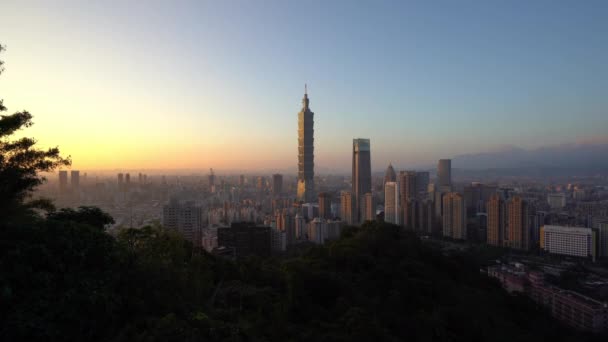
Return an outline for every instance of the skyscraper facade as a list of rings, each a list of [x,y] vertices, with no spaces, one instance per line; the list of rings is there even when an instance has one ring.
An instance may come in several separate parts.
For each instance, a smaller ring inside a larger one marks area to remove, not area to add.
[[[71,187],[73,191],[78,190],[80,183],[80,175],[79,171],[71,171],[71,177],[70,181],[71,183]]]
[[[306,87],[305,92],[302,102],[303,106],[298,115],[298,173],[297,200],[308,203],[313,202],[315,197],[314,190],[314,114],[309,107],[309,100],[307,94]]]
[[[392,165],[390,163],[385,172],[384,182],[383,185],[384,185],[388,182],[395,182],[396,180],[396,173]]]
[[[528,204],[519,196],[514,196],[507,201],[507,230],[508,234],[507,247],[518,249],[523,249],[528,250],[530,247],[530,231],[527,218],[528,214]]]
[[[274,174],[273,177],[273,186],[272,191],[273,189],[273,195],[278,196],[282,193],[283,181],[283,175],[281,174]]]
[[[355,218],[355,201],[354,196],[351,192],[343,191],[340,196],[341,219],[348,225],[352,225],[356,223]]]
[[[437,172],[437,182],[440,187],[447,187],[451,186],[452,182],[451,177],[451,160],[449,159],[440,159],[438,163]]]
[[[385,222],[399,225],[400,223],[399,216],[400,218],[400,206],[399,202],[400,196],[399,183],[394,181],[390,181],[385,183],[384,189],[385,197],[385,205],[384,218]]]
[[[59,174],[59,189],[60,193],[64,193],[67,191],[68,183],[68,175],[67,171],[65,171],[61,170],[63,171],[59,171],[58,176]]]
[[[467,235],[465,216],[465,205],[463,196],[454,192],[443,195],[443,206],[444,210],[443,217],[443,236],[450,237],[456,239],[466,239]]]
[[[372,191],[371,168],[370,143],[370,139],[353,139],[352,175],[352,193],[355,199],[355,214],[356,222],[361,222],[364,218],[364,214],[361,209],[362,209],[365,194]]]
[[[210,169],[210,173],[208,176],[208,180],[209,190],[211,193],[215,193],[216,192],[215,181],[215,174],[213,170],[214,169]]]
[[[401,216],[400,221],[403,226],[413,229],[412,224],[414,220],[413,215],[415,215],[415,210],[410,209],[415,208],[415,204],[409,203],[416,199],[417,191],[417,177],[417,173],[414,171],[402,171],[399,173],[400,193],[400,198],[401,210],[400,214]]]
[[[417,173],[414,171],[401,171],[399,175],[400,188],[401,194],[401,199],[402,203],[405,201],[415,198],[417,194]]]
[[[319,213],[319,217],[323,219],[330,219],[332,218],[331,209],[331,197],[328,193],[322,192],[318,194]]]
[[[503,246],[504,233],[506,218],[506,213],[504,201],[502,199],[499,194],[493,194],[488,201],[486,205],[487,211],[487,243],[490,245],[499,246]]]
[[[202,229],[203,221],[202,208],[191,201],[185,203],[181,203],[176,200],[172,200],[171,202],[163,207],[162,219],[163,227],[177,231],[185,237],[188,240],[193,242],[197,246],[201,246]]]
[[[430,181],[430,176],[428,171],[419,171],[417,172],[416,173],[416,185],[417,197],[420,199],[426,199],[428,196],[428,189]]]
[[[373,194],[369,192],[365,194],[364,193],[362,204],[362,211],[363,215],[362,217],[362,221],[375,221],[376,219],[376,202]]]

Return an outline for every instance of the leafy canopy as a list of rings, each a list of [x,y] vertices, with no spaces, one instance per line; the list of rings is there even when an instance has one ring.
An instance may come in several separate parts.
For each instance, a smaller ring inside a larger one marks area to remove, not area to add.
[[[40,173],[51,171],[59,167],[72,165],[69,157],[65,158],[61,156],[58,147],[53,147],[45,150],[36,148],[37,141],[33,138],[26,137],[18,138],[12,138],[15,133],[33,125],[32,116],[27,110],[8,115],[0,115],[0,217],[8,218],[15,217],[22,213],[31,213],[31,209],[36,208],[51,210],[53,205],[49,202],[42,200],[30,200],[33,190],[46,180]],[[7,110],[0,98],[0,113]],[[4,62],[0,60],[0,74],[4,71],[3,66]],[[4,47],[0,45],[0,52],[4,51]]]

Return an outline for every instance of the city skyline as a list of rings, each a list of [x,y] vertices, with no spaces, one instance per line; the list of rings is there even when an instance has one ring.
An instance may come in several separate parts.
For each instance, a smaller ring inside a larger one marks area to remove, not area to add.
[[[382,170],[392,161],[397,167],[430,165],[438,159],[464,154],[498,150],[513,145],[528,149],[587,141],[607,142],[605,131],[608,121],[603,109],[608,106],[603,91],[607,77],[605,36],[607,5],[603,2],[587,2],[583,7],[542,1],[524,5],[471,3],[433,5],[416,3],[367,6],[315,3],[302,12],[295,2],[273,3],[263,8],[243,2],[221,4],[183,3],[176,7],[160,4],[143,5],[132,2],[115,4],[47,3],[27,7],[18,2],[2,2],[0,10],[7,15],[0,25],[7,51],[4,56],[7,69],[0,82],[10,111],[26,108],[34,114],[35,125],[27,132],[38,137],[41,147],[58,145],[73,158],[76,169],[208,169],[288,169],[296,166],[292,157],[298,146],[293,137],[293,114],[303,83],[308,83],[318,112],[315,155],[317,168],[348,170],[350,141],[360,135],[374,140],[373,170]],[[306,19],[311,25],[291,25]],[[141,14],[135,20],[128,14],[135,11]]]
[[[28,341],[262,341],[472,341],[608,341],[608,95],[608,0],[509,2],[472,0],[460,2],[380,1],[211,0],[149,1],[0,1],[0,220],[0,285],[3,340]]]

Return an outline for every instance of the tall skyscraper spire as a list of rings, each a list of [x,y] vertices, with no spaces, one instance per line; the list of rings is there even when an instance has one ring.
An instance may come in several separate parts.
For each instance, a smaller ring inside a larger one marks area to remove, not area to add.
[[[309,101],[307,91],[307,85],[305,82],[305,91],[304,96],[302,100],[303,108],[303,110],[308,110],[309,106]]]
[[[307,86],[305,83],[305,93],[302,102],[303,106],[298,115],[298,179],[297,196],[298,200],[307,203],[315,201],[314,186],[314,114],[309,108],[309,101],[307,91]]]

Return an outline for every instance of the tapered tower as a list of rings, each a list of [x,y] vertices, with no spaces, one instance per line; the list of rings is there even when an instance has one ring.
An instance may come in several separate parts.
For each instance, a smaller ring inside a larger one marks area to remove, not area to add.
[[[314,114],[309,107],[309,99],[307,93],[307,89],[305,84],[305,93],[302,102],[303,106],[301,110],[298,114],[298,177],[297,196],[298,200],[306,203],[315,202],[314,185]]]

